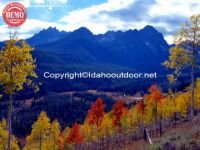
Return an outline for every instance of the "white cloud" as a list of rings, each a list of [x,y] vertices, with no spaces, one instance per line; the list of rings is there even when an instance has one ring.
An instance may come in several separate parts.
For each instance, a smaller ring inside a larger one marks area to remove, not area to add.
[[[184,0],[180,1],[174,0],[160,1],[162,0],[156,0],[156,4],[150,9],[149,14],[149,15],[155,17],[153,18],[159,17],[161,18],[160,22],[154,22],[155,26],[159,26],[166,29],[167,30],[173,32],[178,32],[179,26],[183,23],[183,19],[180,21],[176,21],[180,18],[176,18],[176,16],[184,17],[185,18],[184,21],[188,21],[187,20],[191,15],[200,13],[200,9],[199,11],[200,5],[200,1],[198,0]],[[167,43],[173,43],[173,34],[162,33],[165,35],[165,39],[169,42]],[[175,15],[175,18],[170,21],[163,21],[162,23],[162,17],[164,18],[163,16],[168,17],[169,19],[174,17]],[[175,30],[177,31],[174,31]]]
[[[26,8],[31,7],[35,7],[37,5],[45,5],[43,6],[50,5],[48,6],[53,5],[67,4],[68,2],[68,0],[18,0],[18,2],[22,3]],[[1,1],[0,4],[0,11],[2,12],[3,9],[8,2],[9,4],[9,2],[5,0],[6,1]]]
[[[176,15],[178,14],[189,17],[192,13],[193,14],[200,12],[199,10],[200,2],[199,0],[179,0],[181,1],[174,0],[170,0],[164,1],[160,0],[156,0],[157,3],[152,8],[150,12],[150,15],[154,16],[165,15]]]
[[[52,5],[56,5],[65,4],[69,1],[67,0],[34,0],[30,1],[31,3],[32,4],[39,4]]]
[[[45,21],[37,19],[31,19],[28,18],[27,20],[21,27],[17,28],[13,28],[11,29],[12,33],[16,32],[17,33],[17,37],[21,39],[21,38],[23,39],[28,38],[32,36],[36,33],[43,29],[45,29],[49,27],[55,27],[59,29],[59,30],[63,30],[65,25],[54,22]],[[1,26],[0,24],[0,32],[1,36],[0,37],[0,41],[7,40],[9,39],[10,29],[4,22]],[[43,0],[35,0],[30,2],[30,0],[19,0],[20,4],[21,3],[27,7],[27,8],[30,7],[32,2],[34,2],[38,4],[42,4],[43,2]],[[1,1],[0,4],[0,14],[2,15],[3,8],[5,7],[6,3],[5,1]],[[65,3],[68,1],[66,0],[51,0],[51,2],[56,2]],[[48,10],[52,10],[52,7],[50,6],[49,5]],[[37,16],[35,17],[37,18]]]
[[[116,18],[111,18],[110,16],[103,14],[100,13],[103,11],[107,11],[109,12],[122,9],[127,7],[135,1],[133,0],[110,0],[106,3],[100,4],[101,5],[96,5],[83,9],[70,12],[69,14],[64,17],[60,19],[60,22],[66,23],[66,29],[71,31],[78,28],[82,26],[84,26],[88,28],[93,32],[97,34],[98,33],[106,32],[108,30],[112,27],[114,28],[117,27],[123,27],[125,23]]]
[[[34,3],[41,4],[45,4],[45,0],[33,0]]]
[[[166,34],[165,39],[169,44],[173,44],[174,43],[174,39],[173,35],[167,35]]]
[[[126,25],[125,23],[116,18],[110,19],[110,17],[106,15],[99,15],[98,14],[102,11],[109,11],[120,10],[120,9],[128,7],[132,2],[133,4],[133,0],[125,0],[127,1],[121,0],[110,0],[106,3],[104,3],[99,5],[95,5],[88,8],[74,11],[70,12],[66,17],[61,18],[59,22],[57,23],[50,22],[34,19],[28,19],[23,26],[22,26],[18,29],[18,33],[21,33],[17,36],[20,38],[26,38],[43,29],[43,28],[47,28],[51,26],[54,27],[58,28],[60,30],[72,31],[82,26],[89,28],[92,32],[97,33],[101,33],[105,32],[111,28],[118,28],[116,27],[122,28]],[[9,31],[5,30],[5,29],[5,26],[0,26],[0,30],[1,29],[6,31],[4,31],[0,40],[4,39],[8,37],[7,35]],[[52,3],[54,2],[67,3],[67,0],[49,0],[47,1]],[[27,7],[30,7],[30,2],[29,0],[23,0],[23,4],[26,4]],[[42,3],[42,0],[33,0],[35,1],[30,1],[32,2]],[[94,15],[98,15],[96,18]]]
[[[2,16],[2,13],[4,6],[2,2],[0,2],[0,16]]]
[[[32,0],[18,0],[18,2],[22,3],[26,8],[30,7],[30,1]]]
[[[177,26],[183,22],[179,22],[172,17],[179,15],[187,18],[193,14],[200,13],[199,9],[200,7],[200,0],[183,0],[185,1],[169,0],[165,1],[159,0],[155,0],[155,4],[151,5],[149,10],[147,13],[149,18],[147,20],[137,21],[133,20],[126,21],[118,17],[114,17],[113,15],[109,15],[109,12],[114,12],[118,10],[122,10],[129,9],[129,5],[134,5],[135,0],[109,0],[108,2],[100,5],[91,6],[91,7],[79,10],[73,11],[68,14],[59,21],[67,23],[66,30],[73,30],[78,28],[82,26],[88,27],[91,31],[97,34],[98,33],[106,32],[108,30],[122,30],[133,29],[135,28],[140,29],[149,24],[150,25],[157,27],[157,29],[165,27],[166,31],[173,32],[176,27],[173,26],[173,23],[178,22],[176,25]],[[168,33],[165,33],[166,40],[170,43],[172,42],[172,35],[168,35]],[[151,22],[151,17],[153,18],[157,17],[161,17],[160,21],[155,22]],[[168,17],[173,19],[169,20],[163,20],[162,16]],[[138,10],[138,14],[132,14],[135,15],[139,15],[143,13],[142,10]],[[145,0],[140,2],[145,4]],[[105,11],[108,13],[101,13]]]
[[[59,3],[65,4],[69,1],[67,0],[57,0],[58,2]],[[55,0],[55,1],[56,1],[56,0]]]
[[[9,30],[7,26],[5,25],[1,25],[0,28],[0,32],[1,30],[0,34],[1,32],[0,41],[2,41],[8,39],[9,39]]]

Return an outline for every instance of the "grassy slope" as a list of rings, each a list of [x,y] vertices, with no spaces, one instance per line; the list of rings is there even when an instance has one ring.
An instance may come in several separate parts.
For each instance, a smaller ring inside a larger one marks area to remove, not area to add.
[[[180,150],[178,149],[185,150],[199,150],[200,148],[200,115],[198,115],[191,121],[193,122],[187,122],[176,125],[176,126],[177,127],[173,126],[166,130],[166,131],[161,138],[159,137],[153,138],[153,145],[151,145],[147,143],[143,140],[137,141],[123,147],[123,150],[167,150]]]

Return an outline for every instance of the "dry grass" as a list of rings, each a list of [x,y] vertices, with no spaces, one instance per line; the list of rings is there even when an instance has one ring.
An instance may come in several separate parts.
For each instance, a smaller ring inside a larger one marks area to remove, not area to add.
[[[139,141],[131,143],[131,144],[125,146],[124,149],[125,150],[149,150],[149,144],[147,143],[143,140],[139,140]]]
[[[200,115],[198,115],[191,121],[193,122],[187,122],[176,125],[176,128],[175,126],[167,129],[161,138],[159,137],[155,137],[152,139],[153,143],[153,145],[151,145],[147,143],[143,140],[138,141],[127,145],[123,148],[120,150],[155,150],[164,149],[163,146],[168,144],[176,147],[176,149],[183,149],[187,150],[199,148],[200,140]]]

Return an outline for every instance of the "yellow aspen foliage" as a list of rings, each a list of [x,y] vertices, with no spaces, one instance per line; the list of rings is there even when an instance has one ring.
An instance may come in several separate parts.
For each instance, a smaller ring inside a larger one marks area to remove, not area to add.
[[[158,102],[158,107],[157,111],[159,112],[157,112],[158,118],[163,118],[163,114],[165,109],[165,101],[166,100],[162,99],[161,99],[159,104]]]
[[[93,140],[92,131],[91,126],[89,124],[89,122],[88,124],[85,120],[85,122],[81,127],[81,132],[84,137],[85,141],[85,142],[89,142]]]
[[[146,110],[145,112],[146,107],[145,102],[146,101],[142,100],[138,103],[137,103],[135,107],[138,115],[139,121],[139,122],[143,127],[145,118],[145,114]]]
[[[66,141],[68,135],[70,131],[70,127],[66,127],[63,131],[59,136],[59,140],[58,138],[59,144],[59,149],[62,149],[60,150],[65,149],[69,149],[70,145],[70,143],[69,145]]]
[[[61,131],[60,132],[61,128],[60,125],[58,121],[59,120],[54,120],[51,125],[50,130],[49,137],[49,141],[48,145],[49,149],[58,150],[59,146],[59,142],[58,144],[59,140],[59,136]]]
[[[131,119],[130,121],[128,110],[126,115],[125,113],[124,117],[123,115],[120,121],[121,127],[124,131],[125,130],[129,128],[130,128],[131,122],[130,123]]]
[[[167,96],[164,100],[163,98],[163,103],[161,107],[162,107],[162,112],[163,118],[167,118],[165,119],[172,117],[175,111],[175,104],[173,99],[169,96]]]
[[[139,124],[139,118],[140,120],[139,113],[137,111],[136,107],[134,106],[130,108],[128,113],[129,123],[128,121],[130,128],[137,128]]]
[[[147,97],[145,95],[145,101],[144,99],[146,107],[145,108],[144,124],[148,124],[152,123],[155,119],[155,112],[154,114],[155,106],[151,103],[153,102],[149,101]],[[139,114],[138,113],[138,117],[141,121],[141,118]]]
[[[107,113],[104,117],[100,127],[100,134],[99,132],[100,136],[101,137],[105,137],[109,135],[112,135],[114,133],[114,129],[112,127],[112,119],[109,113]]]
[[[23,89],[24,82],[28,84],[32,81],[27,78],[30,77],[37,77],[36,74],[34,70],[36,68],[35,61],[32,57],[31,51],[32,53],[33,49],[24,41],[10,40],[6,42],[5,46],[0,52],[0,84],[4,85],[5,93],[9,94],[13,94],[15,91],[19,91]]]
[[[170,69],[174,69],[174,70],[173,74],[169,74],[168,77],[169,82],[172,83],[176,82],[177,78],[181,76],[182,72],[182,71],[186,65],[187,64],[189,63],[190,59],[188,56],[188,51],[187,51],[184,49],[178,46],[177,46],[170,48],[170,53],[169,60],[167,60],[162,64],[165,66]]]
[[[195,96],[195,109],[199,109],[200,107],[200,78],[198,78],[196,83]]]
[[[200,38],[199,34],[200,30],[200,14],[195,14],[191,16],[189,20],[184,23],[179,31],[175,37],[175,44],[185,49],[186,53],[187,53],[185,58],[182,60],[185,61],[189,60],[187,64],[187,66],[190,66],[191,72],[190,70],[191,76],[191,88],[190,92],[191,96],[190,103],[190,116],[191,120],[194,116],[195,102],[195,72],[196,72],[198,67],[195,67],[198,65],[199,55],[198,57],[200,50],[199,48],[200,44]]]
[[[27,143],[25,149],[31,149],[29,150],[36,149],[43,150],[47,149],[49,140],[50,128],[51,127],[50,124],[50,120],[45,112],[41,112],[37,120],[32,126],[32,128],[31,135],[27,137]]]
[[[182,117],[186,117],[187,116],[187,112],[188,108],[190,105],[190,97],[189,93],[182,93],[178,95],[176,99],[176,112],[180,112]]]
[[[23,40],[19,41],[12,39],[7,41],[6,41],[5,45],[6,46],[1,49],[0,54],[0,84],[3,88],[4,92],[5,93],[9,95],[8,119],[7,121],[8,125],[8,129],[9,133],[8,138],[8,149],[10,150],[12,141],[11,135],[12,135],[11,131],[12,123],[12,108],[13,94],[18,91],[22,90],[24,85],[34,85],[32,82],[32,78],[36,78],[37,76],[34,70],[36,69],[35,61],[32,57],[31,51],[32,53],[33,49],[24,41]],[[37,86],[36,85],[34,90],[36,91],[38,90]]]
[[[62,135],[65,140],[69,132],[70,128],[71,127],[67,127],[63,130]]]
[[[89,124],[88,120],[86,119],[84,123],[81,127],[81,132],[84,137],[84,140],[88,142],[93,141],[91,140],[95,140],[95,142],[98,138],[98,132],[99,132],[96,126],[97,125],[93,125]]]
[[[123,115],[120,121],[121,127],[122,132],[126,134],[131,134],[131,130],[132,130],[131,125],[131,121],[128,110],[127,113],[128,114]]]
[[[6,121],[3,119],[0,123],[0,150],[6,150],[7,148],[7,144],[8,140],[7,142],[8,136],[8,132],[6,124]],[[16,138],[13,136],[12,135],[12,139],[11,146],[12,150],[19,150],[19,146],[18,146]]]

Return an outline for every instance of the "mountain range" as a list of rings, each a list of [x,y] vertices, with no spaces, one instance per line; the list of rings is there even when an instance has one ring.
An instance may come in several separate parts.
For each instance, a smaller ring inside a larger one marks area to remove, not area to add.
[[[95,71],[100,72],[100,71],[107,72],[147,72],[157,72],[161,76],[165,74],[165,70],[160,64],[168,57],[170,45],[165,40],[162,34],[153,27],[148,25],[140,30],[116,31],[109,31],[103,34],[94,35],[91,31],[84,27],[82,27],[72,32],[60,31],[58,29],[50,27],[41,31],[25,41],[35,48],[34,55],[37,60],[39,77],[45,84],[48,90],[59,91],[63,91],[73,89],[83,89],[120,87],[120,86],[130,84],[128,81],[120,82],[112,80],[92,80],[86,79],[82,80],[78,79],[72,81],[66,80],[63,84],[63,80],[59,81],[47,80],[42,78],[44,72],[48,71],[53,72]]]

